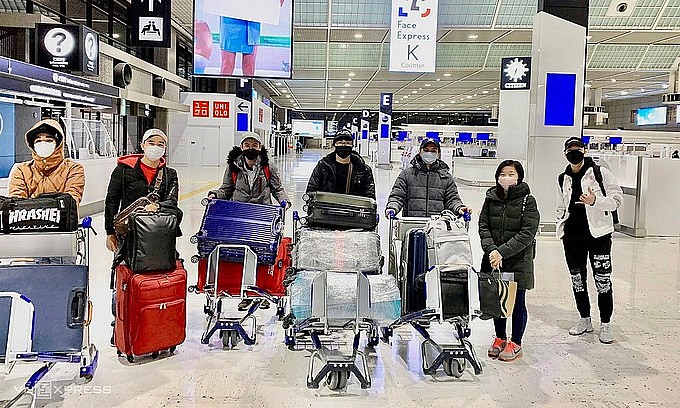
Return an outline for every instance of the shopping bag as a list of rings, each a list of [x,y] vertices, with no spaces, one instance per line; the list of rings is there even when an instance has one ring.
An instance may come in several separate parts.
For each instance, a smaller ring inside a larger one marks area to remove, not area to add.
[[[485,320],[493,318],[506,318],[511,316],[513,311],[516,297],[517,288],[517,284],[513,279],[513,274],[501,273],[497,270],[490,273],[480,273],[478,281],[479,286],[480,310],[482,313],[481,319]]]

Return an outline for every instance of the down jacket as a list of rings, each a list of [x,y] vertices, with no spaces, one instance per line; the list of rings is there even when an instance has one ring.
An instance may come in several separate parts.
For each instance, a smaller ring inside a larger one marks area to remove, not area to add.
[[[523,182],[518,185],[509,189],[505,198],[499,198],[496,186],[488,190],[479,218],[479,233],[484,254],[481,268],[482,272],[491,272],[491,267],[488,255],[494,250],[498,250],[503,258],[501,271],[513,273],[519,289],[534,289],[534,264],[535,238],[540,220],[540,216],[535,198],[531,196],[529,185]],[[523,202],[526,196],[526,204]]]
[[[352,167],[351,181],[349,195],[360,196],[375,199],[375,184],[373,174],[371,169],[359,154],[352,152],[350,156]],[[313,171],[307,186],[306,193],[319,191],[334,193],[336,180],[336,155],[333,151],[319,161]]]
[[[107,235],[115,234],[113,220],[117,214],[138,199],[148,195],[153,191],[158,174],[158,170],[152,181],[148,183],[140,166],[143,155],[139,154],[134,154],[118,158],[118,166],[113,170],[108,187],[105,204],[105,227]],[[178,218],[178,226],[182,218],[182,213],[178,206],[178,194],[179,188],[177,171],[166,166],[165,159],[161,158],[158,169],[164,168],[164,172],[159,193],[160,199],[158,203],[162,211],[175,214]],[[182,235],[178,229],[177,236]]]
[[[278,170],[274,164],[270,163],[266,149],[262,149],[255,165],[256,173],[256,178],[252,186],[245,170],[245,158],[240,147],[237,146],[232,149],[228,156],[228,167],[224,175],[222,184],[217,190],[209,191],[218,198],[242,202],[262,204],[272,204],[272,194],[279,204],[284,201],[290,201],[283,187],[281,178]],[[270,180],[268,180],[263,169],[264,166],[269,166],[270,172]],[[232,173],[237,175],[235,185],[233,182]]]
[[[457,187],[446,163],[440,160],[436,161],[429,169],[420,156],[416,155],[411,162],[412,166],[402,171],[398,177],[389,196],[387,208],[393,210],[397,214],[403,210],[403,216],[412,217],[427,217],[438,214],[445,210],[449,210],[457,214],[459,209],[464,206],[459,196]]]
[[[79,205],[83,195],[85,184],[85,175],[83,166],[79,163],[65,158],[64,147],[65,136],[61,132],[62,142],[49,157],[43,158],[39,156],[31,149],[33,160],[18,164],[11,174],[9,185],[9,196],[19,198],[34,198],[46,193],[69,193]],[[27,132],[27,135],[34,129],[44,124],[48,124],[59,131],[61,127],[56,120],[48,119],[39,122]],[[27,138],[25,143],[30,147]]]

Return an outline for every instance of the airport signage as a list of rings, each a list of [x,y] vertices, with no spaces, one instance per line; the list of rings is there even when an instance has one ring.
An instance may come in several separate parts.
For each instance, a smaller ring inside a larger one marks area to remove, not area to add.
[[[164,48],[171,48],[171,0],[132,0],[129,10],[129,19],[131,26],[130,46]]]
[[[437,40],[437,26],[438,0],[392,0],[390,55],[390,71],[399,72],[435,72]]]
[[[37,57],[37,65],[59,71],[80,72],[86,75],[99,75],[99,36],[97,32],[81,25],[69,25],[40,23],[36,25]]]
[[[530,90],[531,72],[531,57],[509,57],[507,58],[502,58],[501,69],[501,81],[500,90]]]

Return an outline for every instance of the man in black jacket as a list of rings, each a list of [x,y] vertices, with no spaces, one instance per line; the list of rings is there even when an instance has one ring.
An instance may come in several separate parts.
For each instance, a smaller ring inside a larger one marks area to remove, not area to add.
[[[351,133],[346,130],[340,130],[333,139],[334,152],[321,159],[313,171],[306,190],[307,193],[319,191],[355,195],[375,199],[375,185],[372,171],[359,154],[353,151],[353,139]]]

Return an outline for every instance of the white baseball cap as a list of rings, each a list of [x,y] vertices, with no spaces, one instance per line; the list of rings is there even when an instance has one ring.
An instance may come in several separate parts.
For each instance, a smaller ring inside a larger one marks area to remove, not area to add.
[[[261,137],[258,133],[252,132],[244,132],[242,135],[240,144],[242,145],[245,141],[247,139],[253,139],[260,143],[261,146],[263,143]]]
[[[143,135],[142,139],[142,143],[143,143],[148,139],[153,136],[161,136],[164,140],[166,144],[166,146],[169,142],[167,135],[161,130],[156,128],[154,128],[147,130]]]

